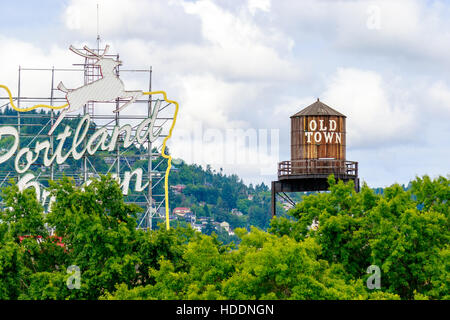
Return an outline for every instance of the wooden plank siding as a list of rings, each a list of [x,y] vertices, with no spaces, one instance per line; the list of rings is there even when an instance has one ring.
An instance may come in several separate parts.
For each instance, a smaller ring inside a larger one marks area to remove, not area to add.
[[[360,185],[358,175],[358,162],[346,160],[346,116],[323,103],[317,97],[317,101],[291,116],[291,160],[278,162],[278,181],[272,181],[271,198],[272,217],[276,214],[276,194],[281,193],[312,191],[324,191],[329,189],[328,177],[333,174],[336,181],[354,181],[356,193],[360,191]],[[336,140],[336,134],[341,138]],[[333,125],[330,129],[330,120]]]
[[[326,158],[340,160],[346,160],[346,128],[345,117],[319,115],[321,116],[307,115],[308,116],[292,117],[291,120],[291,160],[293,161],[297,160]],[[329,131],[329,126],[330,120],[336,121],[336,131]],[[315,131],[314,131],[309,127],[311,120],[315,120],[317,127]],[[314,139],[315,132],[319,132],[321,137],[320,142],[316,143]],[[323,134],[325,132],[329,135],[333,134],[331,141],[327,143]],[[321,120],[327,129],[326,131],[321,131],[319,125]],[[340,143],[336,138],[336,134],[340,134]],[[308,138],[307,133],[310,133],[310,141],[308,144]]]

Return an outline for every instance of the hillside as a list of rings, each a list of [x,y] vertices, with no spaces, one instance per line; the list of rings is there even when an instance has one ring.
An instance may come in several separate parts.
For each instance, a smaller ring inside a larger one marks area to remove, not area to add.
[[[270,190],[265,184],[246,186],[237,175],[225,175],[221,172],[215,172],[209,165],[205,169],[197,165],[189,165],[180,160],[173,165],[169,178],[170,191],[169,195],[171,214],[176,207],[188,208],[191,212],[184,216],[172,215],[173,223],[184,225],[190,224],[205,233],[216,232],[225,243],[238,238],[233,236],[233,230],[239,227],[248,228],[252,225],[265,230],[269,227],[270,215]],[[21,117],[21,135],[20,147],[28,146],[31,141],[34,146],[37,135],[45,135],[49,128],[47,123],[51,112],[42,110],[38,111],[34,110]],[[55,165],[55,178],[60,178],[64,175],[73,177],[77,181],[82,178],[81,162],[69,157],[63,165]],[[146,150],[132,145],[121,157],[131,163],[131,169],[141,168],[146,175],[148,165],[147,160],[143,158],[128,157],[132,153],[145,155]],[[110,157],[107,152],[98,151],[98,156],[90,160],[98,172],[106,172],[109,166],[108,161]],[[17,122],[17,112],[8,107],[0,111],[0,126],[13,125]],[[5,178],[8,172],[14,171],[14,157],[1,165],[1,181]],[[80,120],[66,118],[55,131],[55,136],[62,132],[63,128],[67,125],[74,129]],[[0,155],[6,152],[14,142],[12,137],[3,137],[0,141]],[[164,171],[168,163],[159,156],[152,160],[153,167],[159,165],[159,171]],[[124,200],[129,201],[145,201],[144,195],[132,192]],[[36,175],[49,173],[43,172],[40,166],[33,166],[28,170]],[[164,194],[163,183],[158,183],[154,189],[153,194]],[[74,140],[70,137],[64,142],[63,153],[68,151]],[[229,224],[229,228],[222,228],[218,225],[225,222]],[[157,227],[158,219],[153,219],[153,227]],[[42,156],[36,162],[43,163]],[[96,124],[91,124],[93,130]],[[138,221],[143,216],[139,214]],[[47,184],[45,179],[42,183]]]
[[[178,207],[185,207],[190,208],[193,216],[198,220],[207,221],[206,226],[202,229],[203,233],[209,234],[215,229],[209,224],[225,222],[229,223],[231,229],[240,228],[248,228],[254,226],[265,230],[269,227],[270,217],[270,190],[264,183],[254,186],[251,183],[248,187],[237,175],[224,175],[221,171],[217,172],[209,166],[205,169],[198,165],[189,165],[181,161],[171,173],[169,177],[169,182],[171,187],[170,194],[170,205],[172,209]]]

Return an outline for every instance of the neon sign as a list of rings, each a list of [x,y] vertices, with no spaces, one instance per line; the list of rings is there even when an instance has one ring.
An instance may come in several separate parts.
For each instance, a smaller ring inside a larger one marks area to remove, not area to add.
[[[63,164],[70,157],[77,161],[87,154],[92,155],[99,151],[111,152],[115,150],[120,136],[125,149],[135,144],[141,145],[145,142],[154,142],[161,136],[162,126],[155,128],[155,124],[162,101],[175,106],[173,121],[168,132],[162,143],[161,156],[167,160],[167,167],[164,179],[164,187],[166,226],[169,230],[169,214],[168,179],[172,160],[171,156],[165,153],[167,140],[171,137],[173,129],[175,125],[179,107],[178,102],[168,99],[165,91],[125,91],[123,82],[114,72],[114,68],[123,63],[105,56],[110,46],[106,45],[102,56],[85,46],[84,50],[89,54],[85,54],[70,45],[70,50],[83,57],[97,61],[94,65],[99,66],[101,73],[101,78],[75,89],[68,89],[60,82],[57,88],[66,94],[67,103],[61,106],[53,106],[40,104],[27,108],[20,108],[15,105],[9,88],[0,84],[0,88],[4,88],[9,97],[9,105],[18,112],[27,112],[39,108],[46,108],[62,111],[48,133],[48,137],[52,136],[55,130],[67,114],[78,110],[89,102],[109,102],[117,99],[126,100],[125,104],[119,106],[112,112],[117,113],[133,103],[139,96],[158,95],[163,97],[157,99],[151,115],[140,122],[133,133],[133,127],[129,124],[114,127],[110,135],[105,126],[95,130],[88,138],[88,131],[93,121],[88,113],[83,116],[74,130],[68,124],[56,137],[57,145],[52,153],[50,139],[35,142],[34,146],[20,147],[20,133],[14,126],[6,126],[0,127],[0,141],[5,138],[14,141],[0,156],[0,165],[14,157],[14,167],[16,172],[21,175],[18,185],[21,190],[33,186],[42,204],[49,198],[49,192],[45,190],[41,193],[41,189],[33,173],[29,173],[29,169],[38,159],[42,159],[43,165],[48,168],[54,164]],[[135,191],[140,192],[149,187],[149,182],[142,184],[143,171],[141,167],[130,171],[126,171],[122,179],[118,176],[113,174],[119,183],[124,195],[128,195],[131,178],[135,178]],[[63,148],[69,138],[73,141],[68,150]]]

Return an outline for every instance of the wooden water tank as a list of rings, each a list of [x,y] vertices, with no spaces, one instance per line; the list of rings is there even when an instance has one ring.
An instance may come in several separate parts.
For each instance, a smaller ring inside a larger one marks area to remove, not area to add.
[[[328,180],[331,174],[334,175],[336,181],[341,180],[345,182],[354,181],[355,189],[359,193],[358,162],[346,160],[346,116],[328,106],[317,99],[317,101],[299,112],[291,116],[291,160],[278,162],[278,181],[272,181],[271,194],[271,204],[272,216],[276,215],[276,196],[281,195],[285,201],[295,205],[294,201],[289,197],[288,193],[293,192],[318,191],[325,191],[329,189],[329,184]]]
[[[291,161],[315,159],[330,160],[346,160],[346,116],[328,106],[317,99],[317,101],[299,112],[291,116]]]

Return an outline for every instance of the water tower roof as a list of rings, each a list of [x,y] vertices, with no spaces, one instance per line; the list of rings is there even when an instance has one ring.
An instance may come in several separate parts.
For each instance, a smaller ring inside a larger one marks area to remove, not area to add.
[[[323,103],[318,99],[317,100],[317,101],[300,111],[292,116],[290,118],[294,117],[309,116],[307,115],[314,116],[337,116],[346,117],[346,116],[335,110],[327,105]]]

